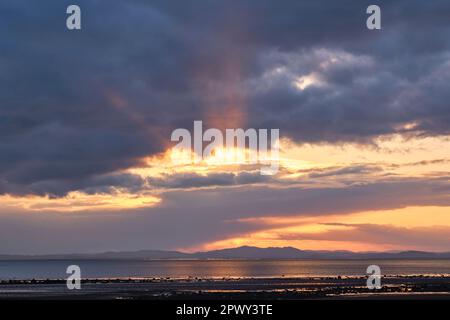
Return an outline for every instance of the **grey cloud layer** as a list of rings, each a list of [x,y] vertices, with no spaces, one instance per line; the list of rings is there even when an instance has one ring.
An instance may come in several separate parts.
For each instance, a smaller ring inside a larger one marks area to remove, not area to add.
[[[193,120],[228,119],[234,118],[230,106],[245,114],[244,126],[260,128],[280,128],[282,134],[300,142],[341,142],[346,141],[369,142],[375,136],[396,132],[431,135],[449,134],[450,113],[448,84],[450,80],[450,3],[446,1],[381,1],[383,25],[382,32],[368,31],[365,27],[367,1],[198,1],[187,4],[176,1],[78,1],[82,9],[82,32],[70,32],[65,29],[65,9],[70,1],[18,1],[0,4],[0,156],[0,193],[64,195],[67,191],[80,189],[86,182],[109,173],[138,164],[142,157],[161,151],[167,146],[171,130],[181,127],[191,128]],[[295,78],[315,73],[323,84],[300,90],[293,85]],[[413,132],[401,126],[414,122]],[[335,57],[338,63],[329,63]]]
[[[246,221],[245,218],[288,216],[312,216],[344,214],[369,210],[377,210],[401,208],[408,206],[422,206],[433,205],[450,206],[449,192],[450,186],[447,180],[398,179],[391,181],[360,185],[344,188],[283,188],[275,189],[267,187],[247,188],[231,188],[168,192],[163,195],[163,200],[157,207],[116,212],[64,213],[34,213],[14,211],[0,213],[0,253],[49,253],[62,252],[120,250],[185,248],[237,236],[242,236],[254,231],[264,230],[272,227],[253,221]],[[358,241],[352,233],[338,235],[342,239],[346,237],[350,241]],[[391,241],[394,236],[390,235],[385,241]]]

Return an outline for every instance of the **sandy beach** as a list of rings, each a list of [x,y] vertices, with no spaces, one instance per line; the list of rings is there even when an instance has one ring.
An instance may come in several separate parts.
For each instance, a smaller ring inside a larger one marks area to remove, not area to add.
[[[203,278],[184,278],[180,279],[166,278],[114,279],[84,279],[80,290],[68,290],[64,280],[8,280],[0,282],[0,299],[131,299],[151,299],[155,300],[164,299],[208,299],[216,300],[229,299],[233,300],[250,299],[276,300],[308,299],[450,299],[450,276],[434,276],[414,275],[412,276],[391,276],[382,278],[382,288],[378,290],[369,290],[366,286],[366,277],[341,277],[261,278],[223,278],[219,279]]]

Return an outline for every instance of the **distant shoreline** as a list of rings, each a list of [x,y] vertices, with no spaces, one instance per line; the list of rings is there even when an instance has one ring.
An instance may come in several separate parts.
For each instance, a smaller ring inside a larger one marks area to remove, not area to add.
[[[191,278],[175,279],[168,277],[137,279],[83,279],[81,290],[68,290],[65,281],[61,279],[49,280],[9,280],[0,282],[0,299],[146,299],[154,300],[169,299],[207,299],[216,300],[229,299],[233,300],[248,299],[353,299],[390,299],[429,298],[450,299],[450,276],[416,275],[406,276],[399,275],[382,277],[382,288],[378,290],[369,290],[366,286],[366,277],[345,276],[323,277],[231,278],[212,279],[208,278]]]
[[[0,262],[21,262],[32,261],[36,262],[43,261],[119,261],[123,262],[130,261],[187,261],[185,262],[194,261],[390,261],[403,261],[407,260],[418,261],[431,261],[435,260],[450,261],[450,257],[444,257],[430,258],[424,257],[410,258],[406,257],[382,258],[377,257],[369,258],[360,258],[356,257],[346,258],[90,258],[66,257],[64,258],[20,258],[4,259],[0,258]]]
[[[0,261],[33,260],[134,260],[192,260],[342,260],[363,260],[386,259],[392,260],[397,259],[436,259],[450,259],[450,252],[403,251],[391,252],[356,252],[341,250],[336,251],[312,250],[302,250],[292,247],[272,247],[264,248],[248,246],[242,246],[240,247],[192,253],[178,251],[156,250],[122,251],[113,251],[94,253],[49,254],[31,254],[27,255],[15,254],[0,254]]]
[[[168,276],[141,276],[137,277],[133,276],[119,277],[92,277],[82,278],[82,282],[87,283],[95,283],[99,282],[108,283],[124,283],[128,282],[133,283],[164,282],[183,281],[181,282],[200,281],[230,281],[253,280],[310,280],[363,280],[367,279],[367,276],[361,275],[304,275],[292,276],[287,276],[221,276],[211,277],[187,276],[180,277]],[[441,274],[414,274],[382,275],[382,279],[411,279],[415,280],[422,279],[437,279],[441,280],[448,279],[450,283],[450,274],[443,273]],[[25,278],[23,279],[0,279],[0,285],[7,284],[27,284],[32,281],[43,284],[52,283],[66,283],[66,278]]]

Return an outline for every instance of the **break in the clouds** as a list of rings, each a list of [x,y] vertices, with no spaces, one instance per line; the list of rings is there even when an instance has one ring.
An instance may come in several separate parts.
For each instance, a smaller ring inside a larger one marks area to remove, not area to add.
[[[446,226],[420,227],[409,228],[390,225],[364,224],[351,224],[333,223],[335,224],[327,224],[332,227],[345,227],[341,229],[331,230],[314,233],[297,233],[280,235],[278,239],[290,240],[335,241],[369,243],[383,246],[387,245],[395,247],[409,248],[426,250],[445,251],[450,247],[450,228]]]
[[[450,4],[446,1],[377,1],[382,8],[382,30],[374,32],[365,27],[367,1],[198,1],[188,4],[177,1],[76,1],[82,9],[83,28],[78,32],[69,32],[65,27],[65,9],[70,1],[27,1],[19,0],[0,3],[0,155],[0,192],[18,194],[49,194],[56,197],[81,188],[97,177],[140,165],[143,158],[164,151],[168,146],[171,129],[182,127],[191,128],[193,120],[203,119],[207,125],[220,127],[235,126],[262,128],[280,128],[281,135],[297,142],[370,143],[377,137],[394,133],[428,136],[449,134],[450,113],[448,84],[450,80]]]

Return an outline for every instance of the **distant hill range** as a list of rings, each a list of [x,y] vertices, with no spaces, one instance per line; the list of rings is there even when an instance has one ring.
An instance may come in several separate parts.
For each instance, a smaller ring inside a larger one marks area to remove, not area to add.
[[[425,259],[450,259],[450,252],[442,252],[438,253],[434,252],[412,251],[390,252],[362,252],[340,251],[322,251],[302,250],[291,247],[276,247],[262,248],[245,246],[234,248],[202,252],[188,253],[173,251],[151,250],[145,250],[129,252],[107,252],[92,254],[65,254],[43,255],[0,255],[0,260],[54,260],[58,259],[65,260],[153,260],[200,259],[324,259]]]

